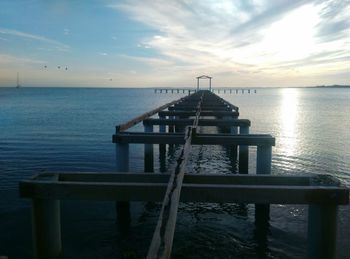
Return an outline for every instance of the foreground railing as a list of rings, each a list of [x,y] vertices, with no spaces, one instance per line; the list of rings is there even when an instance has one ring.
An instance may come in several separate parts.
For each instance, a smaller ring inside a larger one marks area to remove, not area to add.
[[[258,175],[230,175],[196,174],[185,174],[181,191],[180,202],[256,203],[267,204],[304,204],[309,205],[308,234],[309,245],[308,250],[308,258],[335,258],[336,226],[337,206],[348,204],[349,193],[347,188],[341,186],[338,181],[328,175],[308,176],[280,176]],[[158,202],[164,199],[170,175],[166,174],[126,173],[42,173],[28,180],[20,181],[20,197],[32,199],[33,217],[33,236],[36,254],[35,258],[59,258],[62,251],[60,215],[60,200],[67,200],[134,201],[151,201]]]

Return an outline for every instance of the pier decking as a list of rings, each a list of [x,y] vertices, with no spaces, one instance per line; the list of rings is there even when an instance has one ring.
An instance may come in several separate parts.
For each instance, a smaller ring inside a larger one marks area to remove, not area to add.
[[[247,119],[239,119],[239,108],[229,103],[210,91],[199,90],[187,96],[145,113],[117,127],[112,139],[116,146],[116,173],[41,173],[28,180],[20,181],[20,192],[22,197],[33,199],[33,225],[35,258],[58,258],[62,252],[60,217],[60,201],[68,199],[91,200],[105,200],[116,201],[117,214],[120,224],[130,224],[129,201],[149,201],[162,202],[159,218],[150,245],[147,258],[171,258],[171,253],[179,202],[200,202],[255,203],[255,220],[263,227],[268,226],[270,204],[304,204],[309,206],[308,231],[308,258],[335,258],[336,222],[338,205],[348,204],[349,192],[339,181],[328,175],[302,176],[279,176],[271,175],[271,166],[272,148],[275,144],[275,138],[269,134],[250,134],[249,129],[251,122]],[[216,171],[211,174],[194,174],[187,171],[187,164],[192,145],[224,145],[232,148],[232,158],[238,160],[238,174],[223,175]],[[173,144],[183,145],[175,166],[171,172],[163,173],[154,173],[154,146],[158,146],[160,156],[165,156],[166,147]],[[129,172],[129,144],[144,144],[144,173]],[[252,172],[248,162],[250,145],[256,147],[256,171]],[[221,133],[209,134],[200,133],[198,127],[218,127]],[[127,130],[142,121],[144,126],[144,132],[128,132]],[[153,118],[156,114],[160,118]]]

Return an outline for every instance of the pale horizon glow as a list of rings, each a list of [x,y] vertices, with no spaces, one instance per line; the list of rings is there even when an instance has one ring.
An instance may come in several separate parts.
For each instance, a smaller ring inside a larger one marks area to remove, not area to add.
[[[84,86],[109,87],[195,87],[195,76],[206,74],[213,77],[213,87],[292,87],[341,84],[350,85],[350,0],[339,1],[327,0],[243,0],[239,1],[219,0],[192,1],[188,0],[158,1],[149,0],[57,1],[44,2],[37,0],[32,1],[6,0],[0,3],[0,81],[0,86],[14,86],[18,71],[23,86]]]

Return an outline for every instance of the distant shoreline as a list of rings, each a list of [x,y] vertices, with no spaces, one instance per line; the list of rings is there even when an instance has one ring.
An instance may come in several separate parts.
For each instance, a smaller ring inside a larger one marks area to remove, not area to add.
[[[332,85],[326,86],[328,85],[325,85],[321,86],[314,86],[314,88],[350,88],[350,85]]]
[[[23,86],[19,88],[80,88],[101,89],[162,89],[166,90],[177,89],[181,88],[182,89],[188,89],[188,90],[196,88],[197,87],[142,87],[126,87],[100,86],[102,87],[96,86]],[[321,85],[319,86],[280,86],[282,87],[275,86],[267,87],[269,86],[244,87],[234,86],[230,87],[214,86],[213,89],[240,89],[238,90],[245,89],[251,89],[249,90],[256,89],[275,89],[296,88],[329,88],[327,89],[336,88],[349,88],[350,90],[350,85]],[[0,90],[2,88],[17,88],[14,86],[0,86]]]

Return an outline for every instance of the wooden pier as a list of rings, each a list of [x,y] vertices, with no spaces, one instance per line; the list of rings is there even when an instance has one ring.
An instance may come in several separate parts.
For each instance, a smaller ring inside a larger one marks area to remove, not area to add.
[[[223,94],[255,94],[257,93],[257,89],[240,88],[236,88],[226,87],[219,88],[215,87],[217,88],[211,88],[210,91],[214,93]],[[190,94],[199,91],[199,89],[181,88],[155,88],[153,93],[174,94],[183,94],[185,93],[189,95]]]
[[[116,173],[42,173],[20,183],[20,191],[21,197],[32,199],[33,217],[33,235],[35,258],[59,258],[62,252],[60,217],[60,201],[68,199],[91,200],[105,200],[116,201],[117,218],[120,224],[126,225],[130,223],[129,201],[147,201],[162,202],[159,218],[150,245],[147,258],[171,258],[171,253],[179,202],[254,203],[256,221],[264,227],[268,226],[270,204],[304,204],[309,206],[308,231],[308,259],[335,258],[337,206],[348,204],[349,190],[341,185],[337,179],[327,175],[301,176],[279,176],[271,175],[271,166],[272,148],[275,144],[275,138],[268,134],[250,134],[249,129],[251,122],[246,119],[239,119],[239,108],[231,104],[208,90],[197,90],[192,94],[145,113],[123,124],[117,126],[113,141],[116,146]],[[186,168],[192,145],[223,145],[233,148],[232,156],[238,160],[238,174],[223,175],[218,172],[207,174],[195,174],[188,172]],[[182,148],[174,169],[170,172],[162,173],[154,173],[154,147],[158,146],[160,155],[164,157],[167,145],[180,144]],[[129,144],[144,144],[144,173],[129,172]],[[252,172],[248,162],[250,146],[256,147],[256,171]],[[223,133],[207,134],[199,133],[198,127],[213,127],[219,127]],[[128,129],[141,122],[144,126],[144,132],[129,132]]]

